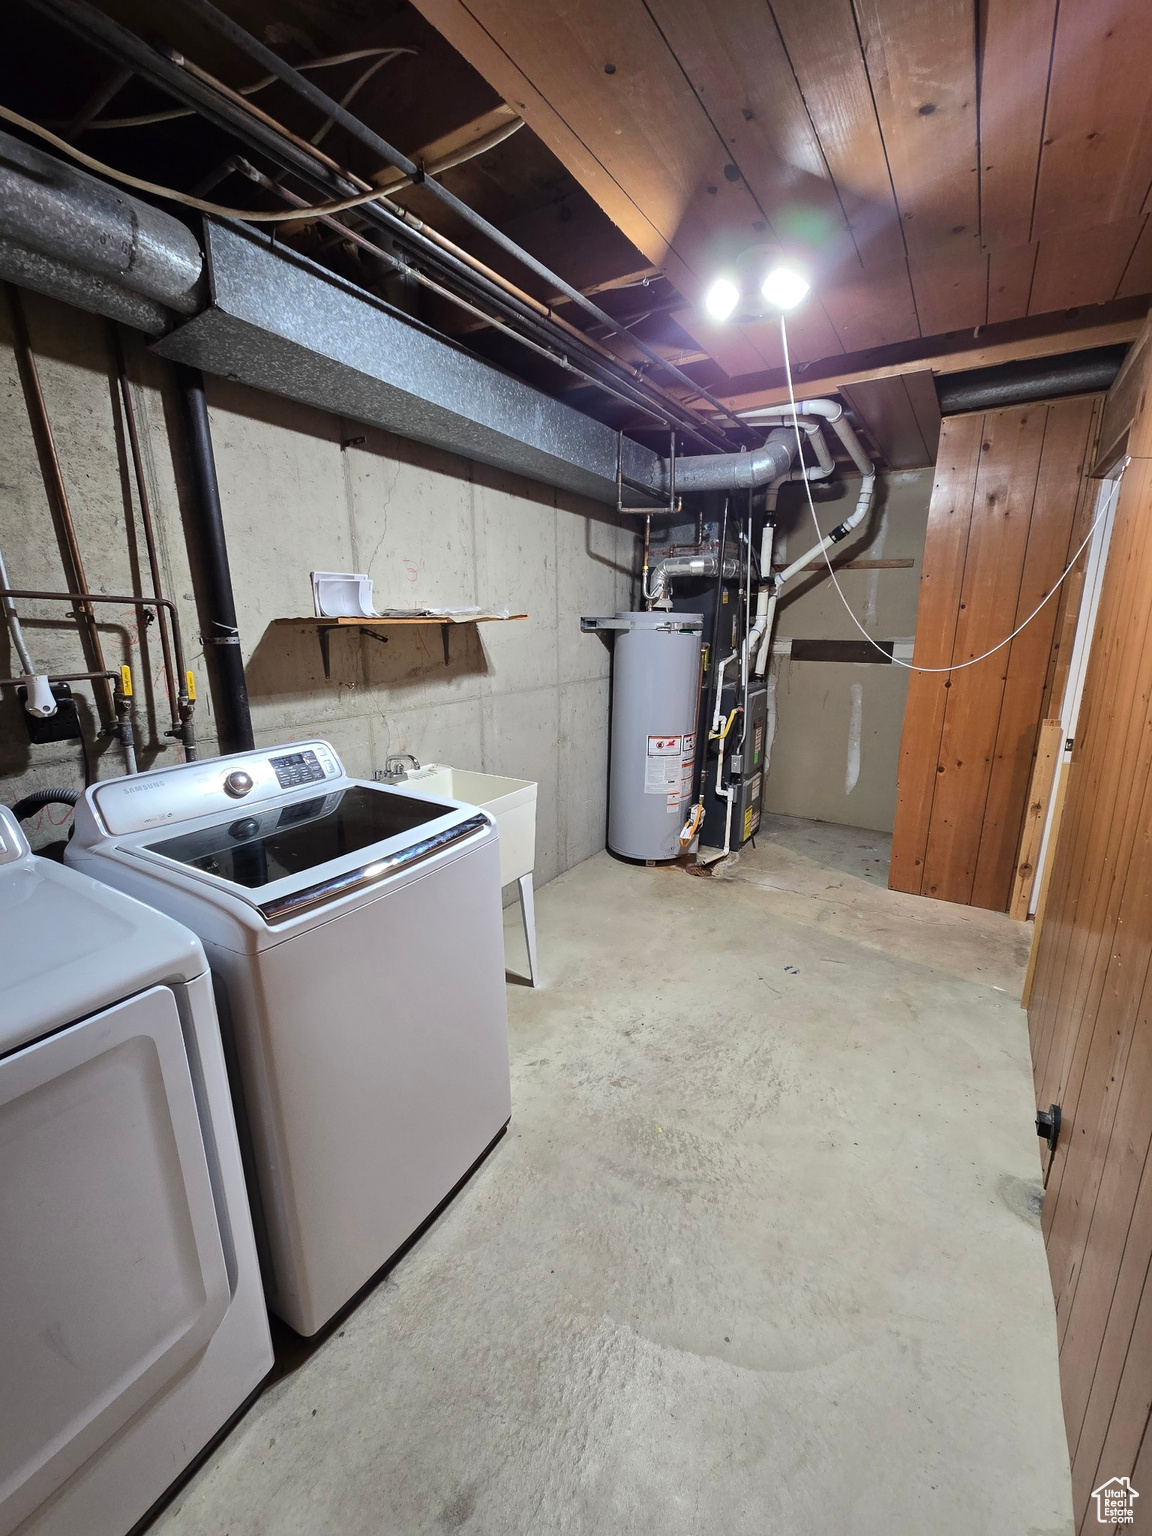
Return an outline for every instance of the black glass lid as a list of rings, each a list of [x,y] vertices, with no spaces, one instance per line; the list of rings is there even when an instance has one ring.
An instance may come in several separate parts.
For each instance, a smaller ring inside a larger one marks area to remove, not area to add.
[[[149,851],[247,888],[256,888],[313,869],[439,819],[448,813],[445,807],[403,794],[358,785],[270,810],[257,807],[247,816],[238,806],[236,815],[226,822],[145,845]]]

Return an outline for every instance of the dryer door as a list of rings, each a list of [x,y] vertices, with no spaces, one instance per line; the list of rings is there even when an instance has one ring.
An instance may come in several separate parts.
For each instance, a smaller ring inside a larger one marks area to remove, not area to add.
[[[155,987],[2,1059],[0,1072],[0,1536],[6,1536],[192,1361],[209,1341],[228,1309],[229,1289],[198,1113],[175,998],[167,987]]]

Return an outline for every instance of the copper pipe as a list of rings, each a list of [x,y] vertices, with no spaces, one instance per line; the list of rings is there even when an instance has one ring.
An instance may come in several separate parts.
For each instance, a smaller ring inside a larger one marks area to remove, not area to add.
[[[12,321],[17,361],[24,389],[30,421],[40,454],[45,486],[58,518],[68,551],[74,586],[80,590],[71,594],[75,613],[93,670],[104,674],[108,671],[93,609],[88,601],[88,585],[55,442],[21,303],[16,288],[6,284]],[[114,723],[115,713],[112,691],[105,682],[104,688],[96,688],[98,709],[102,699],[102,723],[106,728]]]
[[[154,525],[140,446],[138,424],[127,373],[122,337],[118,328],[113,327],[112,332],[119,387],[126,429],[139,501],[153,593],[157,598],[161,598],[161,580]],[[172,728],[171,735],[180,738],[184,735],[184,706],[188,702],[185,678],[175,675],[166,612],[162,607],[156,611]]]
[[[80,603],[106,603],[131,606],[141,609],[165,610],[169,615],[171,623],[176,666],[182,677],[186,675],[185,657],[178,615],[174,602],[168,598],[96,593],[79,593],[70,591],[0,588],[0,597],[18,598],[26,600],[57,601],[69,601],[76,605]]]
[[[49,683],[69,683],[81,681],[93,681],[99,679],[114,681],[119,680],[119,673],[110,672],[84,672],[65,674],[51,674],[48,678]],[[0,687],[11,686],[25,686],[28,682],[28,677],[16,677],[14,678],[0,678]]]
[[[531,295],[399,204],[392,201],[383,190],[377,201],[388,213],[507,293],[517,301],[617,366],[672,408],[687,413],[691,431],[692,409],[685,402],[645,375],[641,369],[590,334],[569,322],[549,305]],[[286,127],[283,123],[231,89],[211,73],[181,56],[175,59],[194,78],[225,96],[236,106],[279,134],[360,191],[372,191],[372,184],[339,164]],[[701,391],[694,397],[703,401],[707,392]],[[719,431],[710,421],[703,423]]]
[[[451,291],[408,262],[390,255],[361,234],[330,216],[324,216],[314,221],[333,228],[342,241],[349,241],[378,259],[393,262],[398,273],[410,277],[419,284],[472,315],[477,317],[483,327],[495,328],[549,361],[629,405],[635,406],[635,400],[587,371],[559,353],[540,344]],[[229,163],[229,168],[291,204],[307,209],[306,200],[273,180],[241,157],[236,155]]]

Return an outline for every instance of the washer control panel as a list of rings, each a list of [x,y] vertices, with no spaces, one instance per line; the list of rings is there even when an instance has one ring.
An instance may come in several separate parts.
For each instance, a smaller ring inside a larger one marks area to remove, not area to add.
[[[108,834],[120,835],[195,819],[215,812],[233,810],[241,799],[246,806],[279,798],[292,789],[343,777],[343,767],[331,746],[323,741],[311,741],[289,746],[199,761],[98,784],[88,793]]]
[[[325,780],[326,773],[317,756],[315,750],[307,749],[274,757],[270,760],[281,788],[291,788],[303,784]]]

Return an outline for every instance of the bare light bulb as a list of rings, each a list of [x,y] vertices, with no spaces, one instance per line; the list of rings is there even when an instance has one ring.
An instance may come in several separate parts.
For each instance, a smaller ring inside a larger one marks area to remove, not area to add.
[[[718,322],[723,322],[729,319],[735,310],[740,298],[740,290],[733,280],[725,276],[720,276],[713,281],[705,297],[705,307],[710,316]]]
[[[793,308],[802,301],[809,291],[810,285],[804,278],[790,268],[780,266],[769,272],[762,283],[761,292],[765,300],[782,311]]]

